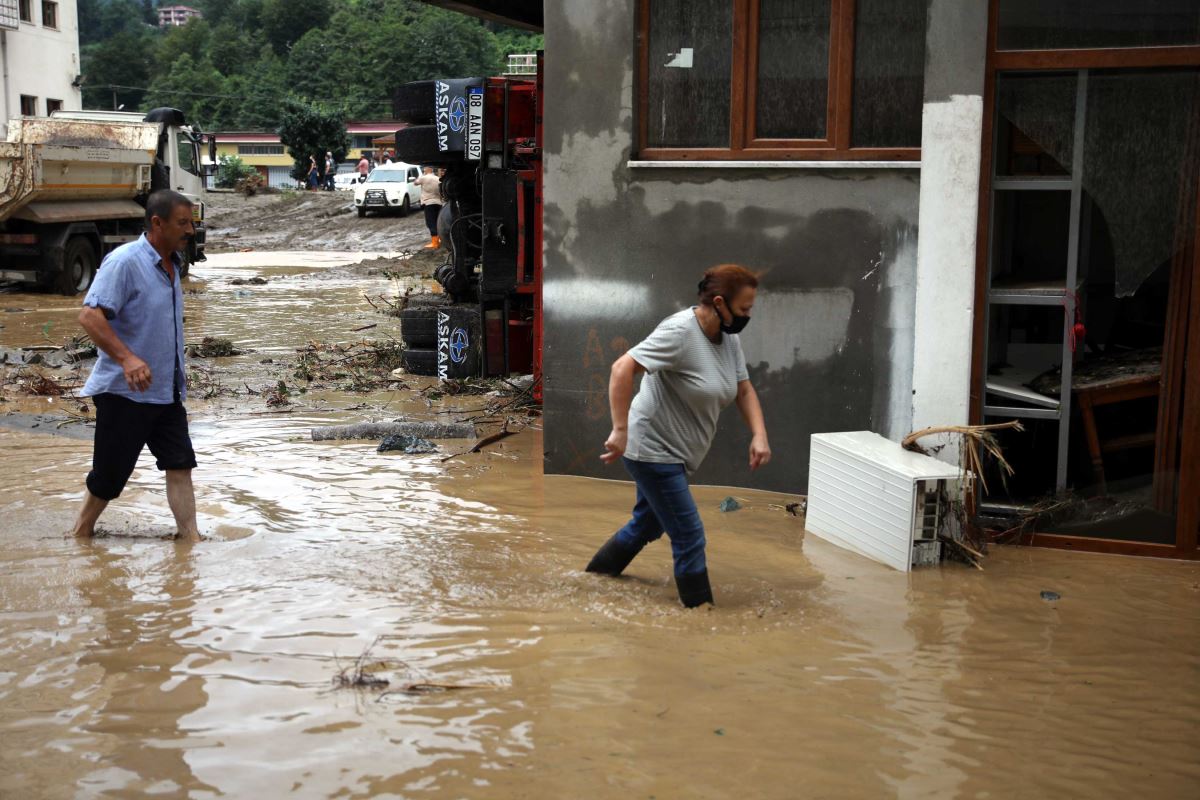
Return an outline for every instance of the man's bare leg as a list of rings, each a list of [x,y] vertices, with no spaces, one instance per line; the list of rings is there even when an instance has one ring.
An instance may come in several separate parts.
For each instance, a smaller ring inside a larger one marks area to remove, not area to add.
[[[197,526],[194,492],[190,469],[178,469],[174,470],[165,470],[166,486],[168,502],[177,524],[177,539],[184,541],[195,542],[202,541]]]
[[[98,498],[89,491],[85,490],[85,499],[74,527],[73,533],[76,537],[85,539],[90,538],[94,535],[94,526],[100,515],[108,505],[108,501]]]

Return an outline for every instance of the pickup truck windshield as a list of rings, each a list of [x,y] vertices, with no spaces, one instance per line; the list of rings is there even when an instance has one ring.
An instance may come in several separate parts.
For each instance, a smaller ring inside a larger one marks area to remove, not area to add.
[[[406,183],[406,174],[404,170],[383,170],[377,169],[368,176],[367,182],[381,182]]]

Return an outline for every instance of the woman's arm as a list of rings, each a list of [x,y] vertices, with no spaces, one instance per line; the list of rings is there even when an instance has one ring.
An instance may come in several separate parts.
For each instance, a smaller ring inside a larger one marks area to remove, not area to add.
[[[610,373],[609,392],[609,402],[613,428],[604,445],[606,452],[599,457],[606,464],[614,463],[624,454],[627,443],[628,415],[632,400],[634,380],[635,376],[645,371],[630,355],[624,354],[614,362]]]
[[[738,390],[736,400],[737,405],[742,416],[752,433],[752,439],[749,451],[749,469],[754,470],[770,461],[771,453],[761,406],[754,388],[749,380],[738,381]]]

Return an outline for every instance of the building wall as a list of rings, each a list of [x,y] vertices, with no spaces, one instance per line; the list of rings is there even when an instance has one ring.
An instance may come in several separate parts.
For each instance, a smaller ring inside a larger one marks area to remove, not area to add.
[[[726,410],[716,442],[696,482],[806,492],[809,437],[813,432],[870,429],[897,438],[910,430],[919,183],[917,170],[873,167],[778,169],[629,167],[634,141],[635,0],[568,0],[546,5],[545,222],[545,436],[547,472],[626,478],[620,467],[604,467],[597,459],[610,426],[606,390],[609,366],[625,349],[646,336],[663,317],[694,302],[697,281],[705,267],[733,261],[765,272],[753,319],[742,337],[750,372],[763,404],[775,460],[753,476],[746,467],[749,436],[734,407]]]
[[[58,29],[45,28],[42,24],[42,5],[40,0],[32,4],[33,22],[21,22],[17,31],[3,31],[3,67],[8,79],[0,82],[0,98],[3,102],[3,117],[0,121],[0,136],[7,137],[7,120],[21,115],[20,95],[29,95],[37,98],[37,116],[46,116],[46,98],[62,100],[64,110],[77,110],[81,108],[81,90],[71,85],[80,72],[77,8],[75,0],[59,0],[58,5]]]
[[[923,117],[920,216],[921,237],[918,251],[913,392],[913,428],[968,423],[978,221],[987,20],[986,3],[963,3],[959,0],[930,0]],[[944,457],[957,457],[954,447],[942,450]]]
[[[222,140],[217,132],[217,151],[218,159],[224,156],[237,156],[247,165],[259,167],[280,166],[291,167],[294,161],[285,153],[281,155],[257,154],[238,154],[238,144],[271,144],[271,142],[263,142],[241,143]]]

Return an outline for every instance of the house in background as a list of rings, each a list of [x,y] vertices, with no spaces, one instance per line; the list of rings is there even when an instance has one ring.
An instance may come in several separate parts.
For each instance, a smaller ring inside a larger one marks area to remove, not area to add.
[[[0,123],[0,138],[6,137],[8,119],[18,116],[46,116],[56,110],[78,110],[82,107],[77,9],[76,0],[0,0],[0,57],[5,78],[0,89],[3,113]]]
[[[544,31],[544,377],[546,470],[623,479],[596,458],[610,427],[606,387],[611,362],[669,314],[694,303],[697,278],[705,267],[733,261],[763,272],[763,289],[741,342],[762,401],[776,459],[754,475],[746,469],[748,435],[735,412],[728,412],[697,482],[807,493],[810,435],[824,431],[871,430],[896,440],[926,426],[1021,420],[1026,430],[1002,432],[1003,446],[1017,472],[1006,486],[993,474],[983,509],[1001,517],[1049,500],[1061,505],[1026,538],[1045,545],[1140,555],[1200,558],[1200,268],[1197,218],[1200,165],[1200,4],[1193,0],[644,0],[426,0],[440,6]]]
[[[159,27],[181,26],[187,23],[190,19],[203,17],[202,12],[192,7],[181,5],[171,5],[169,6],[160,6],[157,10]]]
[[[271,132],[244,132],[227,131],[216,132],[218,160],[223,156],[236,155],[246,164],[255,168],[271,186],[278,188],[294,188],[298,183],[290,174],[293,164],[293,160],[280,140],[278,134]],[[376,139],[393,137],[400,123],[390,120],[382,122],[370,121],[351,121],[346,124],[349,145],[346,157],[338,166],[338,172],[352,171],[364,153],[378,153],[385,149],[376,144]]]

